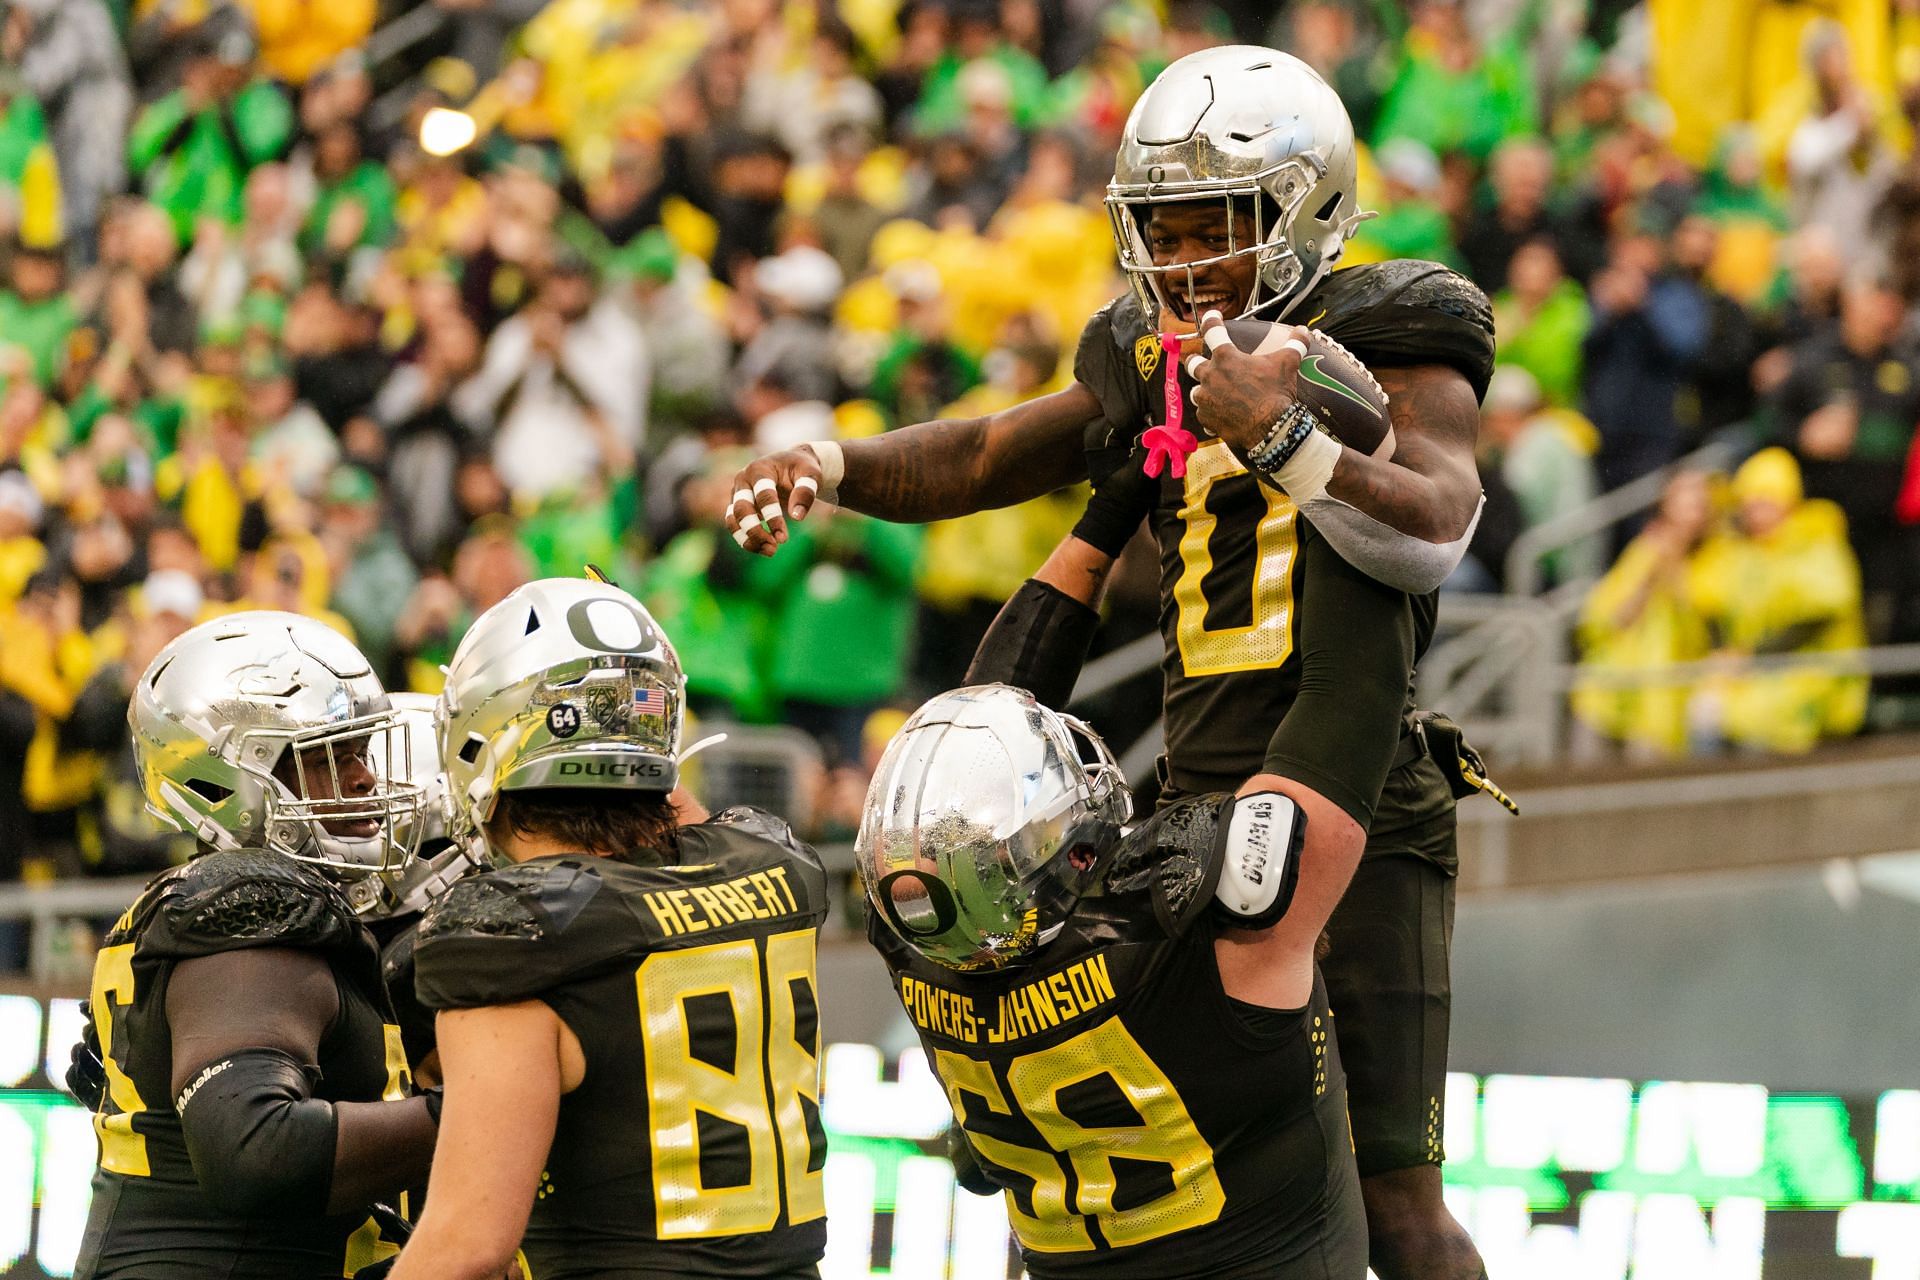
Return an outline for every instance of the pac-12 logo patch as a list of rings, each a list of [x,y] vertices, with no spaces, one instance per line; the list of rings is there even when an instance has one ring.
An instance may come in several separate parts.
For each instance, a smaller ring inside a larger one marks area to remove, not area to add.
[[[581,715],[579,709],[569,703],[560,703],[550,708],[546,717],[547,728],[554,738],[567,739],[575,735],[581,727]]]
[[[1150,380],[1158,367],[1163,353],[1163,349],[1160,337],[1156,334],[1149,333],[1136,340],[1133,348],[1138,372],[1143,380]]]

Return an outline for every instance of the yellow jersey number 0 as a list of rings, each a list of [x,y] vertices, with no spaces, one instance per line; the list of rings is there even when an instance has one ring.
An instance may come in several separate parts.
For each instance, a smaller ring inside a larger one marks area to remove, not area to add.
[[[662,1240],[764,1233],[777,1223],[784,1183],[790,1224],[805,1223],[825,1215],[823,1173],[809,1168],[812,1151],[803,1099],[817,1106],[819,1096],[817,1046],[798,1042],[796,984],[803,984],[810,1001],[816,988],[814,931],[797,930],[768,937],[764,965],[752,938],[648,955],[636,975],[651,1117],[656,1228]],[[751,1165],[742,1184],[707,1188],[701,1180],[698,1133],[700,1112],[744,1129]],[[703,995],[729,1000],[735,1025],[733,1070],[711,1063],[695,1054],[687,1002]]]
[[[1096,1247],[1087,1223],[1091,1218],[1110,1247],[1135,1245],[1215,1221],[1225,1207],[1225,1193],[1214,1166],[1213,1151],[1195,1125],[1175,1087],[1118,1019],[1111,1019],[1060,1044],[1013,1059],[1006,1074],[1014,1102],[1049,1148],[1043,1152],[980,1133],[967,1097],[983,1102],[989,1112],[1011,1115],[1010,1101],[989,1064],[949,1050],[936,1050],[934,1065],[970,1143],[988,1161],[1032,1179],[1031,1216],[1020,1209],[1010,1192],[1007,1197],[1010,1222],[1025,1248],[1043,1252],[1081,1251]],[[1141,1125],[1087,1128],[1066,1117],[1059,1102],[1063,1090],[1105,1075],[1140,1115]],[[1170,1170],[1172,1189],[1151,1201],[1125,1210],[1113,1207],[1118,1183],[1115,1159],[1162,1163]],[[1071,1167],[1078,1185],[1070,1197],[1065,1168]]]
[[[1236,627],[1210,628],[1207,624],[1209,605],[1202,586],[1213,569],[1221,522],[1207,504],[1218,481],[1250,474],[1222,441],[1212,439],[1188,457],[1183,504],[1179,513],[1184,526],[1178,547],[1182,570],[1173,590],[1177,610],[1176,637],[1185,673],[1192,677],[1280,667],[1292,653],[1293,611],[1292,571],[1298,550],[1295,526],[1296,508],[1286,494],[1269,485],[1255,483],[1267,506],[1254,532],[1256,558],[1251,577],[1251,623]]]

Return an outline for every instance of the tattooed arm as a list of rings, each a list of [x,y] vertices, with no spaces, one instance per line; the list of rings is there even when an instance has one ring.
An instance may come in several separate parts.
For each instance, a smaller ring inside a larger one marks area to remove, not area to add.
[[[956,517],[987,508],[1015,504],[1082,480],[1086,474],[1083,439],[1086,426],[1101,415],[1100,401],[1091,390],[1076,382],[1064,390],[983,418],[934,421],[843,444],[845,471],[835,495],[819,494],[851,509],[885,519],[916,523]],[[731,533],[748,520],[745,549],[770,556],[786,538],[785,518],[802,519],[815,499],[815,491],[800,482],[804,476],[821,484],[821,460],[805,445],[757,459],[735,475],[733,493],[761,488],[759,495],[729,503],[726,519]],[[775,490],[769,495],[762,481],[771,481]]]
[[[1392,460],[1381,460],[1345,448],[1325,492],[1395,530],[1431,543],[1451,543],[1466,536],[1478,511],[1480,488],[1474,453],[1480,410],[1470,385],[1461,374],[1445,366],[1431,365],[1373,371],[1388,396],[1396,446]]]

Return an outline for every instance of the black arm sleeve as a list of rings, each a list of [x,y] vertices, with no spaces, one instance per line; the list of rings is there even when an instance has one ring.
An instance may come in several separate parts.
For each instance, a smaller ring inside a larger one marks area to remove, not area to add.
[[[336,1140],[336,1116],[333,1104],[312,1098],[314,1071],[278,1049],[248,1049],[222,1058],[197,1071],[175,1101],[191,1163],[204,1194],[220,1210],[249,1217],[289,1214],[312,1215],[315,1206],[327,1204],[332,1182]]]
[[[1097,611],[1045,583],[1030,578],[1002,608],[980,643],[965,676],[965,684],[1001,683],[1028,690],[1043,706],[1062,709],[1070,698],[1100,621]]]
[[[1303,582],[1307,583],[1299,614],[1301,671],[1298,695],[1270,741],[1265,760],[1266,770],[1310,786],[1368,828],[1402,733],[1414,660],[1415,630],[1411,598],[1352,567],[1302,521]]]

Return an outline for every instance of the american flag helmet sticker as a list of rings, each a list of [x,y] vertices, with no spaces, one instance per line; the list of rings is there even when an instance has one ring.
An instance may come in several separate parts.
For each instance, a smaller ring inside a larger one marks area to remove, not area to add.
[[[632,711],[634,715],[650,717],[664,717],[667,713],[667,699],[665,690],[658,687],[649,686],[635,689],[633,695]]]

